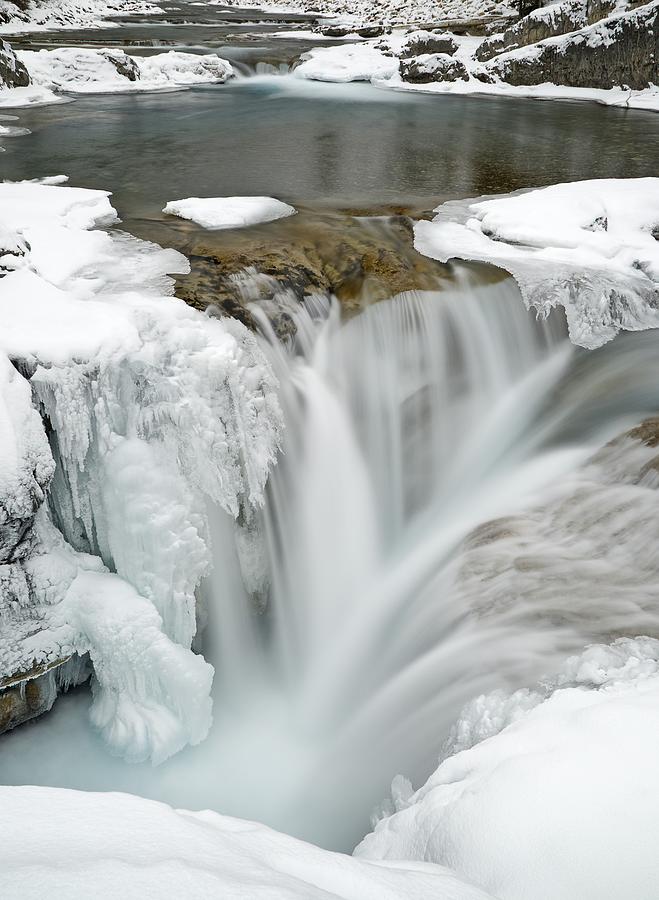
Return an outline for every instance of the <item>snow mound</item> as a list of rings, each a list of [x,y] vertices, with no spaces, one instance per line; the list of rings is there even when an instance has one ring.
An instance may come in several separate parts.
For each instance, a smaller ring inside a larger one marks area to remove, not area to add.
[[[484,724],[486,739],[445,760],[416,794],[401,781],[396,784],[396,814],[382,820],[356,850],[358,857],[373,859],[414,859],[449,864],[459,873],[504,900],[618,900],[622,897],[654,900],[659,869],[655,837],[659,830],[659,777],[654,750],[659,739],[659,642],[648,637],[593,647],[569,662],[562,674],[537,697],[521,691],[508,698],[508,709],[502,713],[502,696],[484,697],[467,709],[461,726],[473,730]]]
[[[4,900],[39,900],[46,894],[54,900],[81,900],[92,895],[97,900],[190,897],[205,900],[248,898],[252,900],[488,900],[488,895],[440,867],[421,863],[374,863],[326,851],[259,825],[208,812],[188,812],[126,794],[81,792],[36,787],[4,788],[0,788],[3,815],[12,823],[0,849]]]
[[[398,58],[387,55],[370,43],[340,45],[314,49],[302,55],[300,64],[293,70],[295,77],[319,81],[336,82],[369,81],[375,78],[386,79],[398,72]]]
[[[232,66],[215,54],[201,55],[176,51],[171,51],[147,57],[132,57],[121,50],[109,49],[59,48],[53,50],[19,51],[17,55],[28,70],[33,85],[41,89],[77,93],[144,91],[177,88],[204,83],[222,83],[233,75]]]
[[[642,330],[659,326],[659,178],[595,180],[563,184],[492,199],[451,201],[438,208],[434,221],[415,224],[415,246],[421,253],[444,262],[454,257],[495,263],[510,272],[518,283],[526,305],[545,317],[556,305],[565,307],[572,342],[588,348],[595,348],[612,339],[621,330]]]
[[[65,549],[53,537],[44,511],[36,545],[22,570],[5,573],[12,586],[12,608],[22,624],[12,624],[10,646],[0,646],[0,666],[6,674],[76,652],[90,654],[97,670],[93,719],[114,751],[133,759],[160,760],[203,737],[209,726],[212,669],[189,650],[197,628],[195,589],[210,567],[207,510],[218,505],[234,517],[261,504],[265,482],[277,450],[281,417],[274,377],[253,336],[237,320],[209,318],[174,298],[170,273],[189,271],[185,257],[119,232],[97,231],[94,227],[117,219],[106,192],[32,183],[0,184],[0,350],[28,373],[33,399],[50,428],[50,451],[44,452],[44,441],[17,466],[12,441],[1,441],[0,468],[14,503],[20,502],[20,473],[39,464],[52,475],[51,450],[56,466],[48,497]],[[29,395],[28,386],[19,382],[24,407]],[[12,369],[5,363],[3,387]]]
[[[295,208],[273,197],[249,197],[190,198],[167,202],[163,212],[189,220],[209,229],[226,229],[244,227],[261,223],[266,223],[296,214]]]

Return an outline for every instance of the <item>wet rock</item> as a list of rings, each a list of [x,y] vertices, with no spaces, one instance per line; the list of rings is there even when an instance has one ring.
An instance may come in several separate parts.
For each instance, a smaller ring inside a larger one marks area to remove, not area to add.
[[[460,80],[469,81],[469,75],[463,63],[445,54],[426,54],[409,59],[400,59],[399,71],[402,79],[410,83],[453,82]]]
[[[429,54],[443,54],[451,56],[457,51],[458,45],[451,35],[446,33],[436,33],[428,31],[418,31],[411,34],[401,49],[399,56],[402,58],[407,58]]]
[[[30,83],[29,73],[23,63],[18,60],[10,45],[0,39],[0,87],[6,87],[11,88],[28,86]]]
[[[357,33],[361,38],[370,39],[380,37],[385,33],[385,28],[380,25],[370,25],[372,26],[367,26],[357,29]]]
[[[535,85],[549,82],[567,86],[606,89],[621,87],[640,90],[659,82],[659,2],[654,2],[627,13],[610,17],[584,29],[556,39],[531,46],[527,53],[519,50],[497,57],[488,64],[487,72],[513,85]]]
[[[87,657],[74,656],[57,661],[47,666],[36,667],[31,671],[19,673],[0,681],[0,735],[49,711],[60,693],[87,680],[91,674],[91,666]]]
[[[354,33],[355,29],[354,26],[336,25],[334,26],[329,26],[321,28],[321,34],[327,37],[336,38],[346,37],[347,36]]]

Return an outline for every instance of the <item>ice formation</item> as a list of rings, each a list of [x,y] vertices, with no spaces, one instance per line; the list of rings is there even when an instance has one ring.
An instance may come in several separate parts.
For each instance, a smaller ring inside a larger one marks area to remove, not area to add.
[[[167,202],[163,212],[193,221],[205,228],[214,229],[234,228],[269,222],[293,215],[297,212],[293,207],[272,197],[247,196],[243,197],[191,198]]]
[[[415,225],[415,246],[421,253],[443,261],[456,257],[495,263],[510,272],[518,283],[527,306],[545,317],[557,305],[565,307],[572,342],[588,348],[598,347],[623,330],[641,330],[659,326],[659,243],[656,236],[659,225],[659,178],[596,180],[568,183],[491,199],[451,201],[438,208],[433,222],[420,221]]]
[[[649,637],[591,647],[569,662],[557,677],[534,692],[484,696],[467,708],[456,729],[457,742],[453,749],[467,748],[447,758],[416,794],[399,779],[395,784],[394,814],[380,821],[355,852],[360,858],[425,860],[446,864],[503,900],[618,900],[622,897],[654,900],[659,872],[655,838],[659,828],[656,798],[659,788],[655,751],[659,733],[659,642]]]
[[[89,653],[95,667],[95,701],[91,716],[114,751],[133,759],[159,760],[204,737],[210,723],[211,667],[189,650],[196,630],[195,589],[210,565],[207,543],[207,504],[217,504],[234,516],[259,504],[278,441],[279,413],[274,381],[253,337],[237,321],[208,318],[172,297],[172,283],[165,273],[187,271],[186,258],[121,233],[93,229],[117,219],[106,192],[30,183],[0,185],[0,266],[0,351],[12,359],[29,380],[34,400],[50,429],[50,450],[29,407],[22,410],[25,451],[18,468],[11,442],[3,443],[3,484],[26,484],[15,502],[26,508],[24,520],[38,503],[56,462],[49,494],[50,515],[42,506],[35,530],[35,545],[21,562],[30,588],[15,599],[30,623],[1,649],[4,674],[76,653]],[[28,386],[5,360],[5,407],[15,411],[14,394],[25,402]],[[20,474],[34,469],[37,486]]]

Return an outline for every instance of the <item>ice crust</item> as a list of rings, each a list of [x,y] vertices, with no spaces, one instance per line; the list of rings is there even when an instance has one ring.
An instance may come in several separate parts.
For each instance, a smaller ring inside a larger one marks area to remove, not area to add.
[[[466,709],[454,733],[454,749],[467,748],[444,760],[422,788],[415,792],[399,778],[394,785],[394,814],[380,821],[355,852],[360,858],[425,860],[446,864],[503,900],[614,900],[624,897],[649,900],[655,897],[659,867],[655,839],[659,826],[656,798],[659,787],[655,750],[659,734],[659,641],[649,638],[623,639],[611,645],[596,645],[569,661],[556,678],[532,692],[522,691],[506,696],[499,693],[479,698]]]
[[[40,507],[27,559],[0,575],[12,586],[6,614],[14,617],[0,639],[0,673],[6,675],[75,653],[89,653],[96,669],[92,718],[115,753],[156,762],[203,738],[210,724],[212,668],[189,650],[196,630],[195,589],[210,565],[207,542],[207,504],[218,504],[234,516],[260,504],[265,481],[277,449],[280,415],[273,377],[252,336],[238,321],[209,318],[174,298],[168,273],[186,272],[186,258],[116,231],[94,230],[117,219],[106,192],[32,183],[0,185],[0,357],[0,419],[7,424],[0,447],[0,509],[20,520],[35,514],[51,476],[48,508]],[[51,429],[49,448],[39,416],[29,403],[34,402]],[[26,374],[29,385],[10,364],[9,358]]]
[[[189,198],[168,202],[164,208],[163,212],[189,220],[209,229],[223,229],[243,227],[261,223],[266,223],[296,214],[295,208],[275,198],[256,196],[246,196],[244,197],[195,198]]]
[[[565,307],[572,342],[593,349],[609,341],[621,330],[642,330],[659,326],[659,242],[656,237],[659,220],[659,178],[593,180],[561,184],[502,197],[451,201],[438,208],[433,222],[418,222],[415,227],[415,246],[422,254],[444,261],[455,258],[493,262],[511,273],[519,285],[526,305],[545,317],[556,305]]]

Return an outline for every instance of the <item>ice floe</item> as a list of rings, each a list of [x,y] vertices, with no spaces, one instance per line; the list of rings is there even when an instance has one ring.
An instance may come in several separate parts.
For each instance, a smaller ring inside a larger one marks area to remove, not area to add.
[[[275,198],[255,196],[243,197],[189,198],[168,202],[164,208],[163,212],[189,220],[209,229],[224,229],[244,227],[261,223],[266,223],[296,214],[295,208]]]

